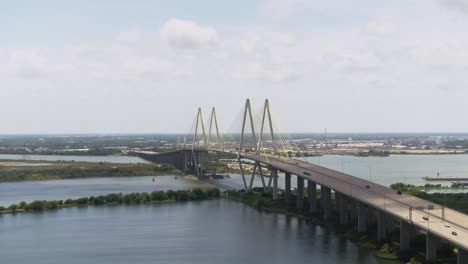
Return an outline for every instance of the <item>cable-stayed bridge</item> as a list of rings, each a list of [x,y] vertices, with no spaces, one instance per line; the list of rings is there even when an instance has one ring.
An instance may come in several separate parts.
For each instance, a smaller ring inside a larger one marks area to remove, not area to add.
[[[241,114],[241,127],[238,133],[220,133],[215,108],[212,109],[208,124],[204,123],[202,110],[198,109],[194,123],[193,134],[179,143],[176,151],[159,154],[137,154],[143,158],[154,162],[175,164],[182,171],[195,173],[201,179],[210,173],[203,168],[210,153],[227,154],[234,155],[238,163],[244,190],[252,191],[254,181],[259,179],[265,191],[270,191],[273,199],[278,199],[278,181],[280,176],[284,175],[285,186],[284,193],[285,204],[294,205],[300,210],[308,210],[312,212],[322,212],[325,219],[331,219],[333,210],[338,214],[340,223],[344,225],[357,224],[358,232],[366,232],[372,221],[377,218],[377,235],[379,240],[385,240],[395,221],[400,222],[400,249],[404,251],[409,250],[417,228],[426,234],[426,260],[431,262],[436,260],[438,246],[442,240],[454,244],[458,249],[458,264],[468,263],[468,215],[442,206],[357,177],[323,167],[291,157],[301,153],[291,139],[276,130],[268,100],[266,100],[260,117],[254,115],[250,101],[247,100]],[[297,177],[296,201],[292,201],[291,188],[291,177]],[[253,163],[253,171],[247,175],[244,168],[246,159]],[[303,192],[307,181],[307,195]],[[319,185],[320,197],[316,194]]]

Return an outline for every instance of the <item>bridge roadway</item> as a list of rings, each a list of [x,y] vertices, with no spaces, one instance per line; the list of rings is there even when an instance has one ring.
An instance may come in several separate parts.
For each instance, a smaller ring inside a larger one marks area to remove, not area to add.
[[[464,214],[407,194],[398,195],[395,190],[360,178],[302,161],[293,159],[287,159],[271,156],[250,154],[246,153],[241,155],[242,158],[260,162],[271,166],[281,171],[292,174],[330,188],[351,198],[385,212],[401,220],[412,223],[420,229],[445,240],[464,250],[468,250],[468,215]],[[457,236],[453,235],[451,231],[457,231]],[[424,215],[428,217],[428,221],[423,219]],[[433,210],[428,210],[429,206],[433,206]],[[418,210],[421,206],[425,209]],[[447,222],[451,227],[446,227]]]

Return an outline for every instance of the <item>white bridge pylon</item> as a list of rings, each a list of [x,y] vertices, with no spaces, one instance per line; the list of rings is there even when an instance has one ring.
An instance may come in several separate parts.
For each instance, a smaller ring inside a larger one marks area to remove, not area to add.
[[[249,180],[246,179],[245,164],[243,160],[246,154],[251,155],[255,155],[268,154],[277,156],[281,154],[279,150],[272,120],[272,117],[268,98],[264,101],[261,120],[255,119],[251,107],[250,99],[247,99],[244,108],[242,118],[242,125],[237,154],[237,159],[245,190],[252,190],[255,177],[258,175],[261,179],[262,185],[265,191],[269,190],[273,181],[277,176],[276,169],[272,171],[267,183],[265,180],[264,170],[267,166],[257,161],[254,163],[251,176]],[[191,149],[192,157],[195,163],[196,172],[198,176],[204,175],[203,161],[202,157],[197,154],[201,151],[205,151],[228,152],[225,148],[225,144],[221,138],[216,113],[214,106],[211,111],[209,123],[205,124],[203,116],[202,109],[198,107]],[[256,125],[261,127],[256,129]],[[208,131],[205,130],[208,126]]]
[[[193,159],[195,163],[196,172],[198,176],[202,176],[204,172],[203,171],[203,162],[197,154],[197,150],[213,150],[224,151],[224,145],[222,141],[220,136],[219,129],[215,107],[213,107],[211,113],[210,117],[208,133],[206,133],[205,127],[205,123],[203,117],[202,109],[198,107],[195,124],[195,129],[192,142],[191,150]],[[201,129],[201,134],[199,137],[199,129]],[[212,130],[214,129],[215,134],[213,136]]]
[[[243,154],[254,151],[255,155],[260,155],[260,152],[264,144],[264,135],[265,121],[268,121],[269,125],[269,130],[271,137],[271,147],[273,151],[272,155],[278,155],[276,140],[272,121],[271,112],[268,99],[266,99],[264,104],[260,127],[260,131],[257,138],[255,127],[254,118],[252,114],[250,99],[247,99],[246,102],[243,117],[241,133],[237,159],[239,164],[239,167],[243,181],[244,186],[246,190],[252,190],[255,177],[255,175],[259,175],[265,192],[270,189],[273,178],[277,178],[277,172],[272,170],[272,172],[266,185],[265,180],[265,175],[263,174],[262,165],[260,162],[256,161],[253,166],[252,173],[249,183],[247,183],[242,162]],[[250,135],[253,139],[255,145],[254,149],[245,147],[245,141],[246,125],[248,121],[250,126]]]

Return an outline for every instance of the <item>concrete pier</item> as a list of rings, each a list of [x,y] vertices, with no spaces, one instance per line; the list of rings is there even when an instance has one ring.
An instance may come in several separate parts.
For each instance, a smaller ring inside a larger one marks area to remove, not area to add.
[[[458,264],[464,264],[468,263],[468,251],[464,250],[465,249],[458,248],[457,263]]]
[[[366,205],[360,202],[358,202],[357,207],[358,229],[358,233],[362,233],[366,232],[367,224],[367,220],[368,216],[366,215],[367,211]]]
[[[430,233],[427,233],[426,240],[426,261],[429,262],[435,262],[437,259],[437,252],[438,242],[438,238]]]
[[[285,173],[285,203],[286,205],[290,205],[291,203],[291,174],[289,173]]]
[[[303,200],[304,198],[304,179],[298,176],[297,179],[297,209],[301,211],[303,210],[304,204]]]
[[[309,208],[309,212],[316,212],[317,210],[317,196],[316,191],[317,187],[315,182],[309,180],[308,183],[308,198]]]
[[[411,229],[413,228],[411,224],[404,220],[400,220],[400,251],[406,251],[410,249],[411,233]]]
[[[375,223],[376,217],[375,208],[374,208],[370,206],[368,206],[367,209],[368,224],[370,225],[374,225]]]
[[[323,197],[324,205],[323,204],[324,210],[324,219],[327,220],[331,218],[332,209],[331,200],[331,189],[327,187],[322,186],[323,193]]]
[[[273,177],[273,200],[277,200],[278,198],[278,170],[274,168],[273,168],[271,172],[271,177]]]
[[[324,206],[324,188],[325,188],[322,184],[320,187],[320,208],[322,208],[323,210]]]
[[[378,240],[379,241],[385,240],[387,237],[387,224],[386,213],[380,210],[379,209],[377,214],[378,222],[378,230],[377,234]]]
[[[347,196],[341,194],[340,197],[339,209],[340,223],[342,225],[347,225],[348,223],[348,200]]]
[[[350,202],[349,205],[350,207],[351,221],[354,222],[357,220],[358,216],[358,201],[352,198],[350,198]]]
[[[342,194],[338,192],[336,190],[334,194],[335,200],[334,206],[335,205],[334,209],[336,213],[339,213],[340,211],[341,205],[340,207],[341,199]]]

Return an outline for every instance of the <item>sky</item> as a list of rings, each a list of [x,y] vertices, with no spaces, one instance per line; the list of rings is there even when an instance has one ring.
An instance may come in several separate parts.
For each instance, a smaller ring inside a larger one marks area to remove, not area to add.
[[[265,99],[269,99],[273,115],[280,130],[291,132],[322,132],[326,127],[329,132],[468,132],[468,0],[356,0],[352,1],[330,0],[248,0],[230,1],[208,0],[186,1],[177,0],[159,1],[90,0],[74,1],[50,0],[0,0],[0,134],[63,133],[186,133],[191,129],[198,107],[202,107],[206,118],[212,107],[216,107],[220,128],[231,133],[236,129],[246,98],[250,98],[254,109],[260,111]]]

